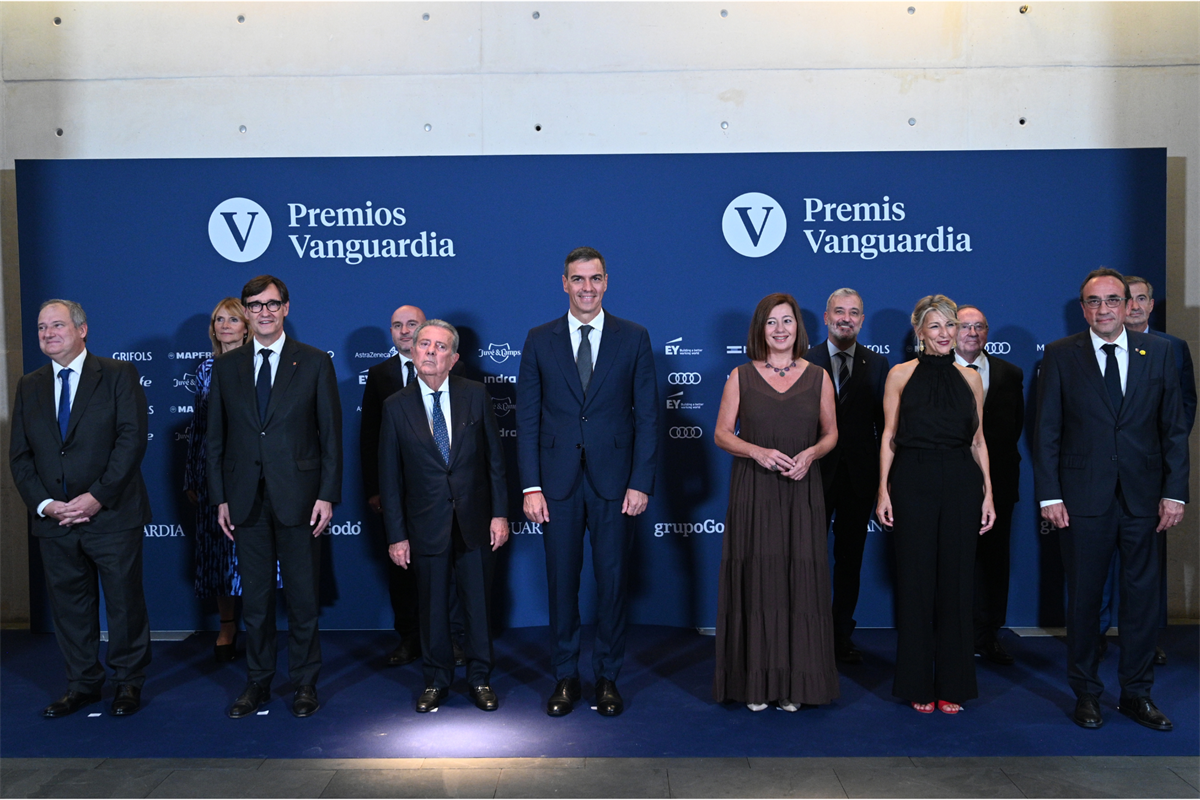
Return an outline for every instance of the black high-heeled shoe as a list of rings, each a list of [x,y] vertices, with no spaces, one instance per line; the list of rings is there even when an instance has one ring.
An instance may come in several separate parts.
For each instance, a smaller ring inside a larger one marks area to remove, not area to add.
[[[237,639],[237,631],[235,627],[233,642],[226,644],[214,644],[214,660],[219,663],[225,663],[234,661],[237,657],[236,643]],[[237,620],[231,619],[229,620],[221,620],[221,624],[231,624]]]

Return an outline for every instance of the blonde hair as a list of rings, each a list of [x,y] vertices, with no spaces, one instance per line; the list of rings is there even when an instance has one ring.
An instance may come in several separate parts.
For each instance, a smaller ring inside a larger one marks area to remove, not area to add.
[[[953,300],[941,294],[927,296],[920,299],[915,306],[911,316],[911,322],[914,332],[919,331],[929,313],[936,311],[941,314],[950,322],[957,323],[957,306]]]
[[[245,310],[240,299],[233,297],[226,297],[217,304],[210,316],[209,336],[212,344],[214,357],[222,353],[222,344],[217,337],[215,329],[215,321],[218,314],[222,309],[226,309],[227,313],[242,320],[244,325],[243,343],[247,340],[249,325]]]

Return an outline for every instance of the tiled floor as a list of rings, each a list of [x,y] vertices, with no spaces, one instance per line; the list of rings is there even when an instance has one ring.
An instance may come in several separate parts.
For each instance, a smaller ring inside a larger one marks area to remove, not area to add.
[[[1033,797],[1200,798],[1200,756],[1183,757],[877,758],[801,758],[647,759],[601,758],[284,760],[280,759],[0,759],[0,798],[146,797],[281,798],[336,797],[605,798],[868,797],[893,798],[976,797]]]

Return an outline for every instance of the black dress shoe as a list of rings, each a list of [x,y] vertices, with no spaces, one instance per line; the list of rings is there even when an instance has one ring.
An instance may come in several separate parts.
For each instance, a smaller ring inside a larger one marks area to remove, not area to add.
[[[316,690],[314,685],[302,685],[295,691],[292,707],[292,712],[295,717],[302,718],[310,716],[316,712],[320,707]]]
[[[1138,723],[1151,729],[1166,732],[1173,731],[1173,724],[1155,705],[1151,698],[1143,696],[1134,698],[1120,698],[1118,710]]]
[[[252,681],[250,681],[228,710],[226,715],[234,720],[255,714],[261,705],[269,699],[269,688]]]
[[[547,714],[553,717],[565,716],[573,710],[573,704],[581,698],[582,694],[579,678],[567,678],[558,681],[554,690],[547,703]]]
[[[429,687],[425,689],[416,702],[415,708],[417,713],[427,713],[437,708],[446,698],[449,692],[448,688],[441,688]]]
[[[1008,653],[1004,649],[997,639],[994,638],[985,643],[977,645],[975,651],[977,655],[994,664],[1005,666],[1009,666],[1015,664],[1015,659]]]
[[[1086,693],[1078,697],[1072,720],[1079,726],[1090,729],[1100,728],[1103,724],[1098,698],[1094,695]]]
[[[45,707],[42,713],[45,718],[55,718],[69,715],[90,704],[97,702],[101,699],[100,693],[85,693],[68,690],[61,698]]]
[[[404,666],[417,660],[421,654],[419,640],[414,636],[407,636],[401,642],[386,658],[386,662],[388,666]]]
[[[490,712],[498,709],[498,697],[488,684],[483,686],[471,687],[470,692],[471,698],[477,707],[481,710]]]
[[[598,713],[604,716],[615,717],[623,712],[623,701],[614,681],[604,678],[599,678],[596,684],[596,697]]]
[[[452,641],[452,650],[454,662],[456,666],[464,666],[467,660],[465,652],[461,645],[456,641]]]
[[[1158,666],[1166,666],[1168,660],[1165,652],[1160,646],[1155,648],[1154,664]]]
[[[129,684],[123,684],[118,687],[116,695],[110,707],[110,713],[114,716],[129,716],[137,712],[140,708],[140,688]]]
[[[863,663],[863,654],[849,641],[835,647],[835,657],[837,661],[849,664],[859,664]]]

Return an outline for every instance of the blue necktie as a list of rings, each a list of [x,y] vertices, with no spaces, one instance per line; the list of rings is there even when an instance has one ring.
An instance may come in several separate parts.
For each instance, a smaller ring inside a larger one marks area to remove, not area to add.
[[[70,376],[73,370],[65,368],[60,371],[59,376],[62,382],[58,412],[58,422],[62,439],[65,441],[67,433],[71,410],[70,405]]]
[[[445,462],[449,464],[450,441],[447,425],[440,404],[441,391],[436,391],[431,394],[433,406],[431,414],[434,440]]]
[[[262,361],[256,383],[256,390],[257,402],[261,423],[265,423],[266,413],[271,391],[270,357],[273,353],[268,349],[264,348],[259,351],[262,357]]]

